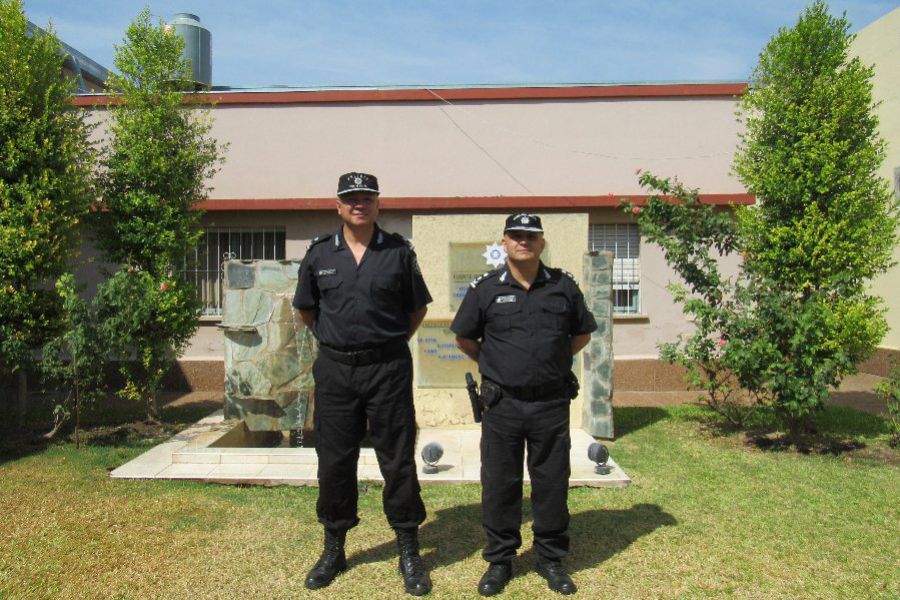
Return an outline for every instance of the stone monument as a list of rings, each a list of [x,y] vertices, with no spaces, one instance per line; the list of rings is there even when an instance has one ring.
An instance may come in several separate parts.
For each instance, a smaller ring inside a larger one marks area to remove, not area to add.
[[[231,260],[224,263],[224,312],[221,326],[225,339],[225,417],[241,419],[250,432],[302,431],[310,428],[314,386],[311,369],[315,356],[314,338],[302,322],[295,322],[291,302],[296,287],[299,262],[295,260]]]
[[[585,302],[595,318],[598,328],[593,334],[589,343],[582,353],[584,368],[581,381],[582,405],[582,427],[592,436],[602,438],[614,438],[612,404],[612,378],[613,372],[612,335],[612,273],[613,257],[611,252],[590,252],[584,256],[583,274]]]

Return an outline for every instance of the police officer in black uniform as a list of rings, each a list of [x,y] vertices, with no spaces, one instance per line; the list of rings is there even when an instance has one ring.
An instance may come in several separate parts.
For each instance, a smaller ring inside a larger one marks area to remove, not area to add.
[[[317,514],[325,529],[324,552],[305,580],[306,588],[317,589],[326,586],[347,566],[344,548],[345,533],[357,524],[357,468],[360,446],[368,421],[371,439],[384,478],[383,509],[397,536],[401,571],[406,591],[414,596],[429,593],[432,583],[419,555],[417,530],[426,517],[414,460],[416,429],[412,390],[412,362],[407,342],[422,321],[431,298],[420,272],[412,246],[401,236],[383,231],[377,224],[379,187],[376,177],[362,173],[348,173],[339,177],[337,211],[344,223],[335,232],[314,238],[300,267],[293,306],[319,342],[319,353],[312,370],[316,386],[314,418],[319,486]]]
[[[545,266],[539,259],[545,244],[540,217],[520,213],[506,219],[502,243],[507,253],[507,264],[473,281],[451,325],[459,348],[478,363],[482,378],[481,398],[485,407],[481,438],[483,526],[488,540],[482,557],[491,564],[477,586],[480,595],[489,596],[501,592],[512,575],[511,562],[522,542],[520,536],[524,448],[528,448],[527,464],[531,478],[534,543],[538,554],[538,571],[547,581],[550,589],[563,594],[573,594],[577,588],[560,563],[569,548],[567,495],[570,471],[569,403],[577,392],[577,384],[571,372],[572,357],[586,345],[597,326],[573,277],[567,272]]]

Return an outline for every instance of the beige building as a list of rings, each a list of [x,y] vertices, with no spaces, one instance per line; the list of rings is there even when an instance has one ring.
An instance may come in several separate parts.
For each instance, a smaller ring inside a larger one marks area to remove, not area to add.
[[[851,49],[864,63],[875,66],[874,87],[874,97],[879,104],[878,111],[881,133],[887,143],[887,156],[881,170],[882,176],[889,181],[896,197],[900,202],[900,7],[859,31]],[[864,365],[863,369],[882,375],[886,374],[892,361],[900,362],[900,244],[894,248],[894,268],[876,280],[872,290],[886,301],[888,322],[890,329],[882,344],[879,353]]]
[[[230,144],[226,163],[213,180],[204,223],[206,231],[190,274],[200,286],[205,308],[202,324],[181,364],[188,380],[195,387],[218,389],[223,379],[224,338],[220,330],[222,262],[225,257],[264,259],[301,258],[310,239],[339,226],[334,208],[337,176],[352,169],[377,174],[382,187],[382,226],[412,239],[418,249],[424,273],[435,298],[427,319],[438,323],[453,316],[452,243],[459,241],[488,245],[499,240],[504,216],[511,212],[530,211],[566,225],[548,234],[548,263],[581,274],[580,255],[589,250],[605,249],[614,252],[614,349],[617,389],[680,389],[684,385],[675,369],[659,364],[657,346],[692,328],[666,287],[674,278],[658,246],[643,243],[633,220],[618,207],[623,198],[639,202],[647,196],[638,183],[637,169],[678,177],[707,200],[723,206],[753,202],[730,170],[741,127],[734,116],[738,97],[747,85],[739,83],[583,86],[213,92],[214,137]],[[80,97],[78,105],[99,105],[97,97]]]
[[[638,183],[637,168],[678,177],[720,205],[753,201],[729,172],[739,128],[733,113],[744,83],[564,87],[334,90],[214,93],[214,137],[230,144],[226,163],[213,180],[205,221],[207,230],[193,275],[203,290],[206,316],[184,359],[187,370],[208,372],[223,360],[223,336],[216,326],[221,312],[221,263],[224,256],[247,258],[302,258],[309,239],[338,227],[334,206],[337,175],[354,169],[377,174],[382,185],[382,226],[411,238],[422,254],[446,257],[436,248],[453,242],[454,232],[420,215],[492,215],[496,226],[486,243],[498,241],[504,216],[515,210],[572,217],[564,234],[549,236],[549,262],[579,274],[578,256],[591,249],[612,249],[616,258],[614,351],[619,369],[617,381],[630,389],[681,385],[678,377],[657,368],[657,343],[671,340],[691,327],[665,287],[673,278],[658,247],[642,243],[635,224],[618,206],[623,197],[638,201],[646,195]],[[425,275],[432,289],[447,290],[447,264],[423,260]],[[450,319],[453,313],[450,302],[437,296],[428,319]],[[82,97],[78,104],[94,104],[97,98]]]

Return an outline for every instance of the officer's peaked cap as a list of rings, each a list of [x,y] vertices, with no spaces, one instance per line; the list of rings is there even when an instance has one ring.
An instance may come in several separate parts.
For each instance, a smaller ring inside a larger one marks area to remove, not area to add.
[[[518,231],[543,232],[541,218],[535,215],[523,213],[520,213],[509,216],[506,220],[503,232]]]
[[[340,176],[338,186],[337,196],[354,192],[367,192],[380,194],[377,178],[370,174],[355,172],[351,172]]]

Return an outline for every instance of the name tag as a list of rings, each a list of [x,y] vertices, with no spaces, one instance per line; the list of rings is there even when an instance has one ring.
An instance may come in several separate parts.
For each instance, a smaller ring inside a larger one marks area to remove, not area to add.
[[[495,303],[514,303],[517,301],[517,297],[514,295],[505,295],[501,296],[497,296],[495,299]]]
[[[323,269],[318,271],[317,274],[318,277],[327,276],[336,274],[336,268],[332,268],[328,269]]]

